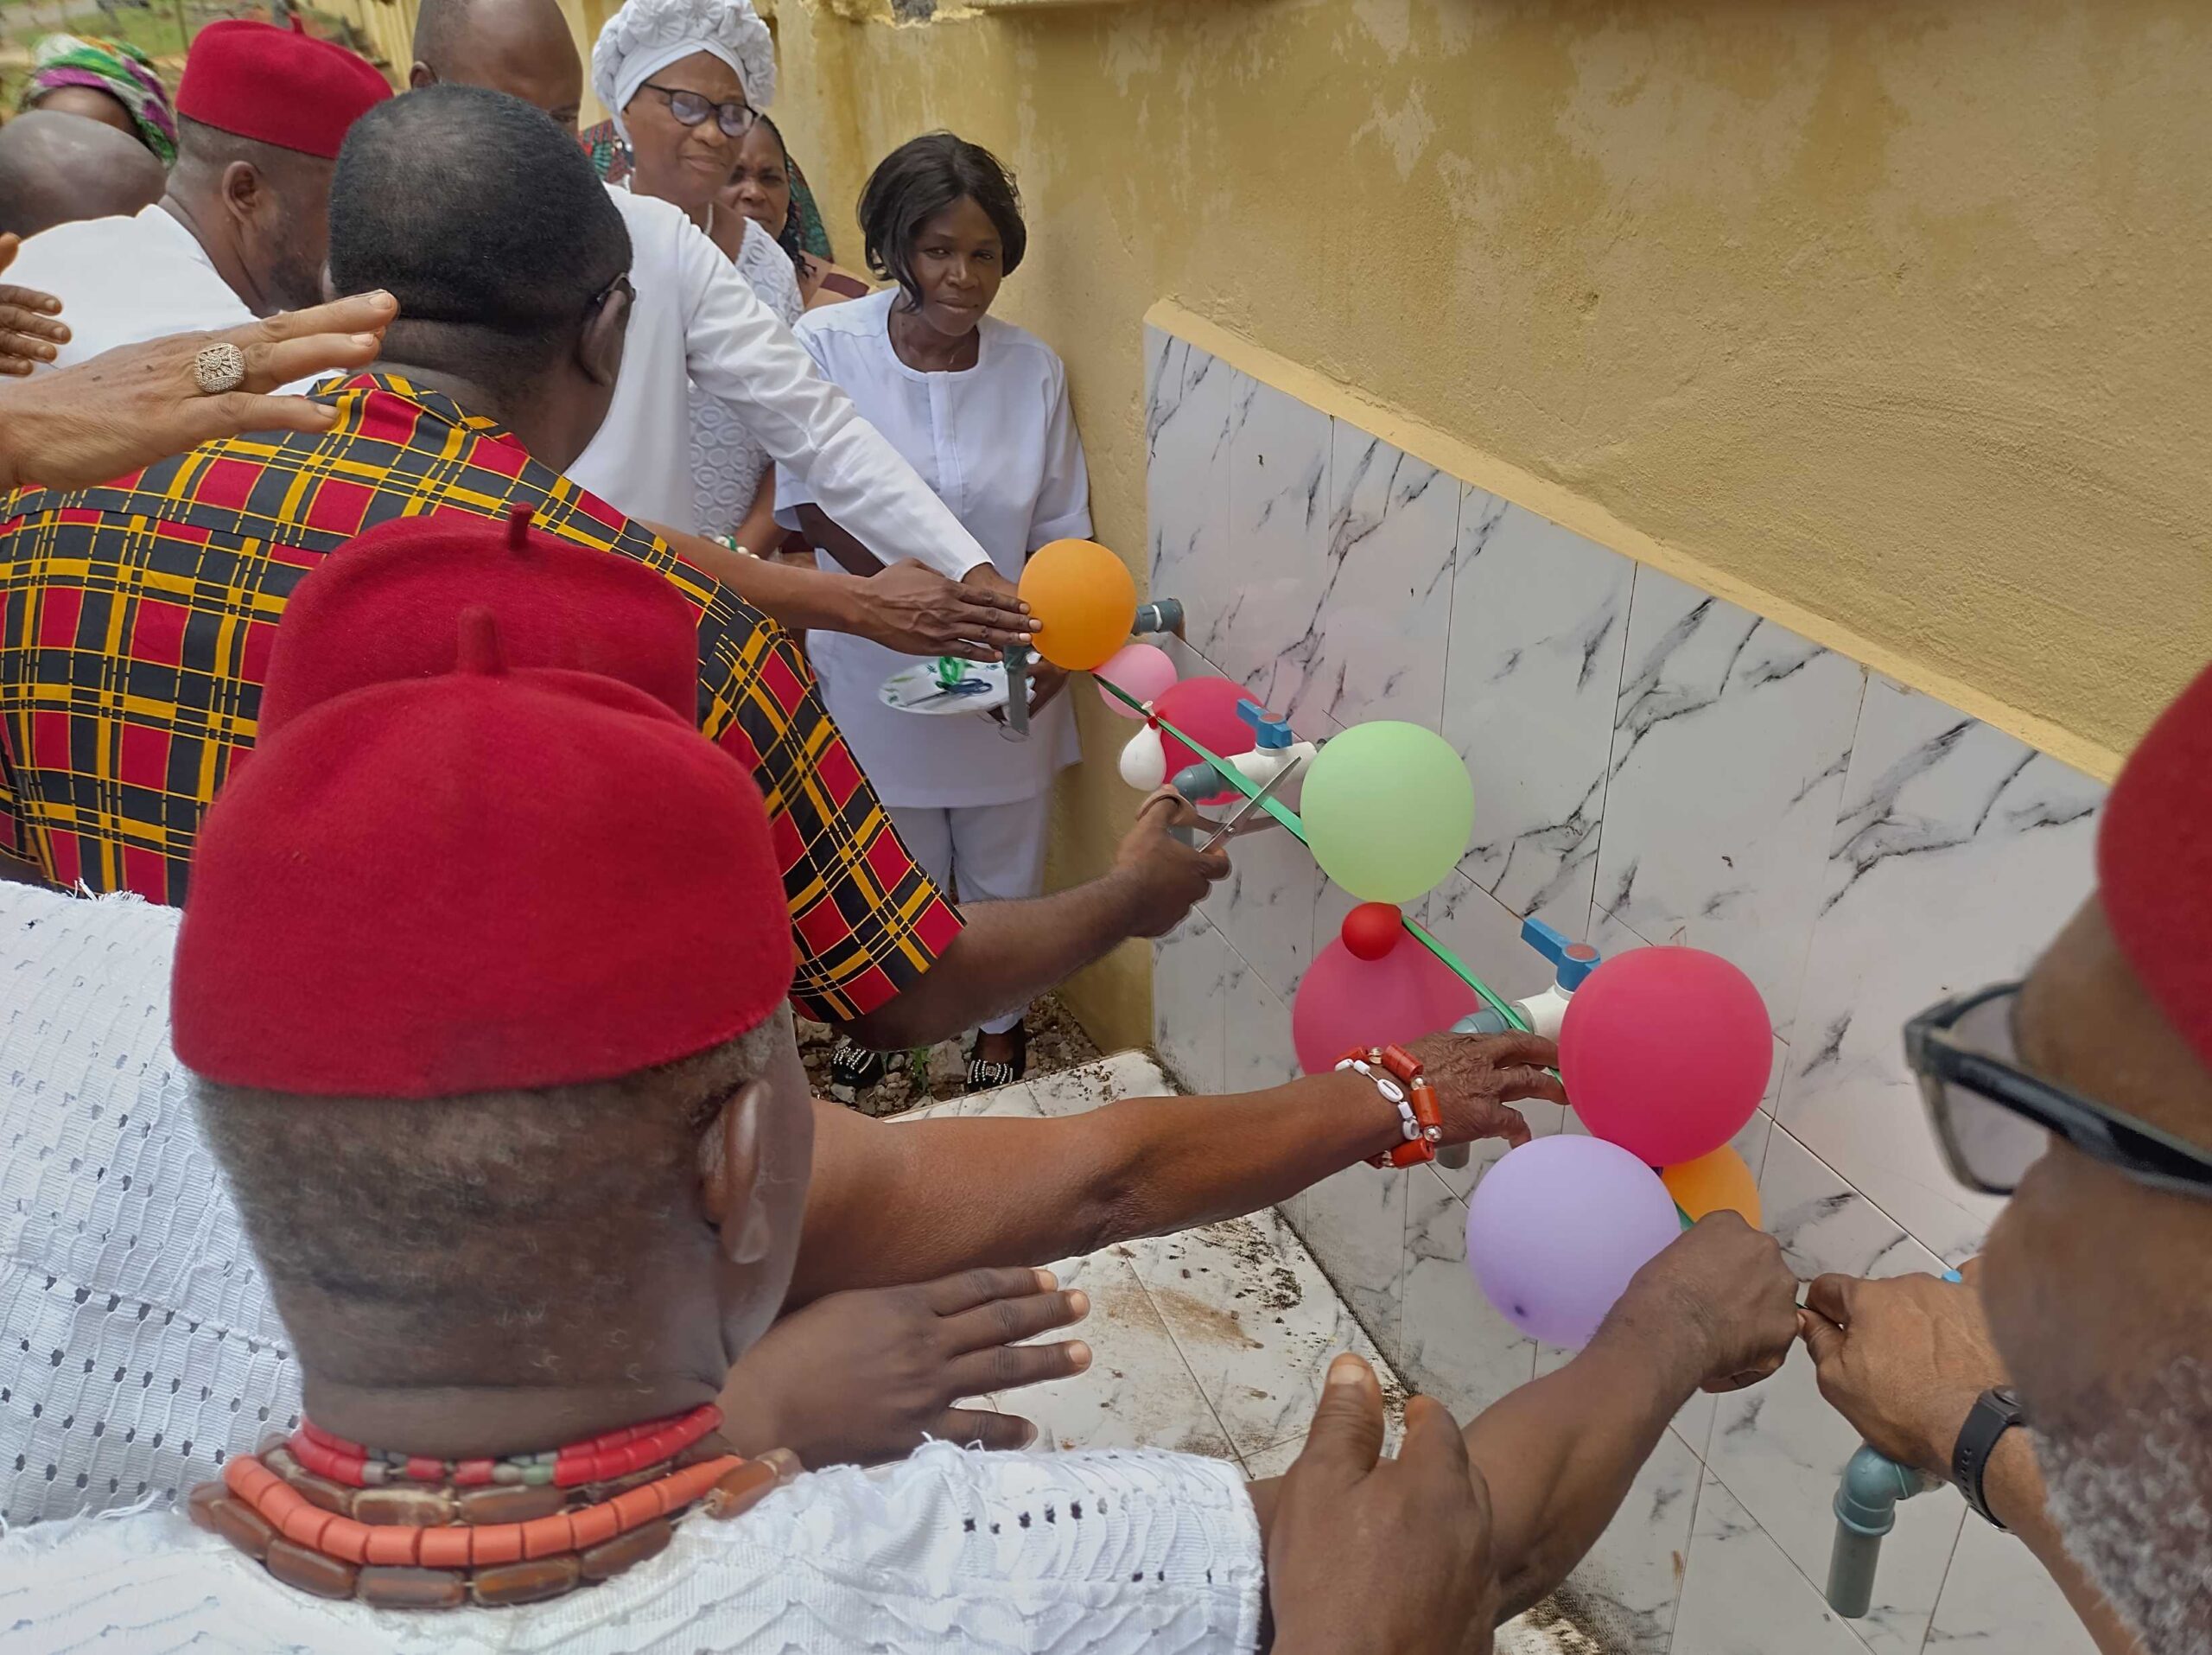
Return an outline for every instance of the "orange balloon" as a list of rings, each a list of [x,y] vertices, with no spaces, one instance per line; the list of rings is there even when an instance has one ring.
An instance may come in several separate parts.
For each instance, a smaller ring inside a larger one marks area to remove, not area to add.
[[[1725,1144],[1703,1156],[1661,1169],[1660,1176],[1679,1207],[1694,1222],[1717,1210],[1734,1210],[1755,1228],[1760,1226],[1762,1209],[1757,1183],[1743,1157],[1732,1146]]]
[[[1126,565],[1109,550],[1092,541],[1062,538],[1037,550],[1027,563],[1017,590],[1042,627],[1032,640],[1033,647],[1049,662],[1069,671],[1089,671],[1104,663],[1126,643],[1135,618],[1136,595],[1134,579]]]

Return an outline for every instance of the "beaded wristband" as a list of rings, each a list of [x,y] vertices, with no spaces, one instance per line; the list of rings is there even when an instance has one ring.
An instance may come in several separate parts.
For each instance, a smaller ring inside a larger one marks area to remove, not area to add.
[[[1419,1060],[1401,1047],[1353,1048],[1334,1066],[1338,1072],[1354,1071],[1372,1081],[1385,1100],[1394,1104],[1399,1112],[1402,1142],[1391,1149],[1370,1158],[1370,1165],[1401,1168],[1433,1160],[1441,1137],[1441,1112],[1438,1098]]]

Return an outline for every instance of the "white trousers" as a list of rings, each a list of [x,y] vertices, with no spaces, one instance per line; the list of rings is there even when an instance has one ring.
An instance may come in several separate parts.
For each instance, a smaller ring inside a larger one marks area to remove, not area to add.
[[[1032,798],[1003,804],[947,807],[886,807],[911,856],[935,882],[963,901],[1022,900],[1042,894],[1052,797],[1048,790]],[[1024,1008],[981,1024],[983,1033],[1008,1033],[1022,1020]]]

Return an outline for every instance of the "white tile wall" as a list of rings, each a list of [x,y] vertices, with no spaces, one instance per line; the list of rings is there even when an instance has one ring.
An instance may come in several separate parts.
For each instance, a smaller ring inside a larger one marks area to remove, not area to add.
[[[1501,993],[1533,992],[1549,970],[1517,937],[1531,913],[1605,949],[1686,941],[1735,959],[1766,996],[1777,1040],[1774,1084],[1736,1145],[1759,1179],[1767,1225],[1800,1273],[1930,1270],[1974,1251],[1995,1209],[1948,1178],[1901,1059],[1901,1022],[1939,996],[2020,972],[2086,893],[2099,786],[2004,735],[1751,614],[1433,469],[1162,333],[1147,334],[1153,589],[1191,606],[1189,668],[1234,677],[1315,737],[1376,716],[1433,723],[1465,755],[1477,787],[1477,827],[1461,866],[1415,908],[1433,931]],[[1967,1641],[2015,1655],[2078,1655],[2088,1646],[2030,1559],[1942,1492],[1903,1505],[1866,1620],[1844,1623],[1821,1602],[1835,1480],[1856,1440],[1821,1401],[1802,1358],[1760,1388],[1688,1404],[1573,1585],[1622,1648],[1689,1655],[1913,1655]],[[1471,1412],[1565,1359],[1526,1341],[1481,1301],[1465,1270],[1465,1203],[1497,1148],[1461,1171],[1347,1169],[1281,1209],[1374,1341],[1410,1383]],[[1158,955],[1154,1005],[1162,1057],[1194,1089],[1273,1085],[1291,1066],[1280,1047],[1300,973],[1349,906],[1286,833],[1238,843],[1236,878]],[[1528,1111],[1536,1132],[1575,1130],[1571,1113],[1542,1104]]]

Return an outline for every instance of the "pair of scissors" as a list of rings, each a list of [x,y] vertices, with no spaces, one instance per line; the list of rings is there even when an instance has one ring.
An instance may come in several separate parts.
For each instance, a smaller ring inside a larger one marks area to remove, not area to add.
[[[1221,822],[1214,834],[1198,848],[1201,852],[1211,851],[1217,844],[1237,831],[1240,824],[1268,799],[1294,773],[1302,767],[1303,760],[1292,758],[1255,792],[1246,795],[1235,811]]]

